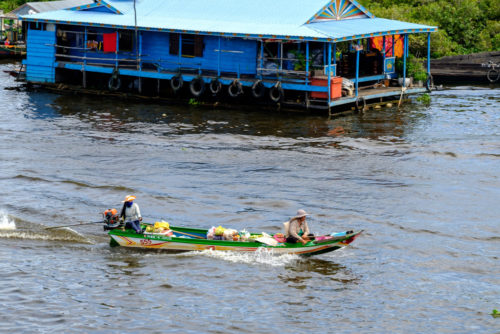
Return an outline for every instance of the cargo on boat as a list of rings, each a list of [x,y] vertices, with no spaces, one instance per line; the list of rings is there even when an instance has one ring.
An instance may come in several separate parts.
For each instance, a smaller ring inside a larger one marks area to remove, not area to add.
[[[431,83],[429,58],[431,32],[437,31],[437,27],[378,18],[354,0],[278,0],[274,1],[254,0],[228,1],[176,0],[144,0],[138,1],[96,0],[88,4],[50,12],[21,16],[24,21],[29,22],[27,39],[26,80],[33,83],[77,85],[114,91],[132,92],[152,96],[166,95],[187,98],[279,105],[333,111],[342,106],[362,106],[370,102],[426,91]],[[427,73],[429,73],[427,85],[414,85],[407,70],[408,35],[427,33]],[[396,71],[396,58],[403,63],[400,72]]]

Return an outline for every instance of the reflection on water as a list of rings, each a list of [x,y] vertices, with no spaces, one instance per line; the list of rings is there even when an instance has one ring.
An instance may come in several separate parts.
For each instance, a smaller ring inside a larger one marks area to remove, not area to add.
[[[292,265],[287,265],[285,268],[289,271],[286,273],[279,276],[284,283],[292,283],[290,286],[300,289],[304,289],[308,287],[307,281],[316,278],[317,274],[331,281],[335,281],[344,285],[354,284],[358,283],[358,279],[350,269],[343,265],[330,261],[317,258],[306,258],[298,261]]]

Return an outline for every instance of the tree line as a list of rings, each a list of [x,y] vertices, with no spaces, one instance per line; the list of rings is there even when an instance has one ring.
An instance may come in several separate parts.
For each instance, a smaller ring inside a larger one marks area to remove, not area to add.
[[[437,26],[439,31],[431,34],[431,57],[436,58],[451,55],[467,54],[486,51],[500,51],[500,0],[358,0],[362,5],[373,14],[378,17],[428,25]],[[425,56],[427,45],[426,37],[422,34],[410,35],[410,52],[418,57]]]

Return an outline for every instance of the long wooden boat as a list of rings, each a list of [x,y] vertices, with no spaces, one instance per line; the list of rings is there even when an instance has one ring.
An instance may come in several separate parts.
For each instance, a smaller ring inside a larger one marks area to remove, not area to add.
[[[200,251],[207,250],[224,251],[247,252],[254,252],[260,249],[264,249],[269,250],[276,254],[294,254],[306,256],[316,255],[331,252],[346,246],[352,242],[362,231],[350,231],[317,237],[315,241],[310,241],[304,245],[300,243],[295,244],[283,242],[273,245],[257,241],[252,238],[248,241],[212,240],[206,239],[208,230],[191,228],[170,226],[171,235],[167,235],[159,233],[137,233],[133,230],[116,228],[109,231],[111,246],[117,246],[147,249],[157,249],[173,251]],[[254,233],[251,235],[257,237],[259,234]]]
[[[21,58],[25,56],[26,54],[26,46],[24,45],[16,46],[18,45],[0,45],[0,58]]]

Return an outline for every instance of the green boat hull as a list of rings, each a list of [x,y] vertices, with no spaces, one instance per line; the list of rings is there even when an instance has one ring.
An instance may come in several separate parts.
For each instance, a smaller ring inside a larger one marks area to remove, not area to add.
[[[201,251],[208,250],[223,251],[246,252],[253,252],[264,249],[272,252],[276,254],[295,254],[303,256],[317,255],[337,250],[350,244],[362,231],[341,233],[339,236],[327,236],[321,237],[319,241],[311,241],[304,245],[300,243],[279,243],[275,246],[255,241],[247,241],[209,240],[205,238],[207,230],[172,226],[173,236],[169,236],[155,233],[136,233],[132,230],[115,229],[108,232],[111,238],[110,245],[134,248],[149,249],[158,249],[170,251]]]

